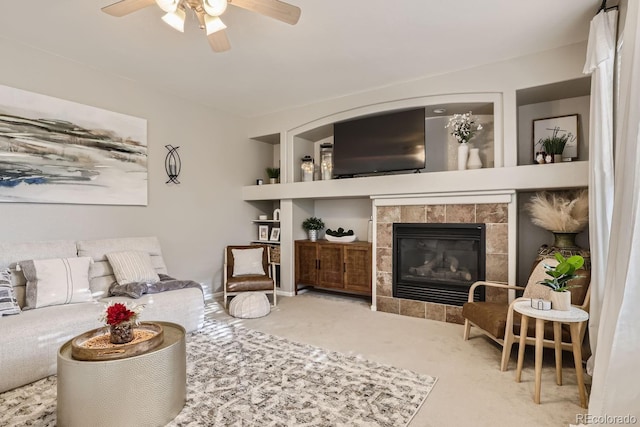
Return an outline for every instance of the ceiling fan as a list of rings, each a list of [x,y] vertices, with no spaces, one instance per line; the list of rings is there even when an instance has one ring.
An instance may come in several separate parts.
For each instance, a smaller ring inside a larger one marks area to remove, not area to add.
[[[211,47],[216,52],[228,51],[231,47],[225,31],[226,26],[220,18],[227,8],[228,4],[242,8],[294,25],[298,22],[301,12],[299,7],[277,0],[122,0],[101,9],[105,13],[117,17],[121,17],[137,11],[155,3],[166,13],[161,19],[177,30],[183,32],[187,9],[191,10],[197,17],[200,28],[205,30]]]

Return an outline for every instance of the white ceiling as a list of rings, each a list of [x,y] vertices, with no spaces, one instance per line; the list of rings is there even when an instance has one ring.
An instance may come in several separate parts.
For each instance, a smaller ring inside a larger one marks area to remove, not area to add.
[[[303,10],[300,21],[293,26],[232,6],[223,15],[232,49],[225,53],[213,53],[194,16],[188,18],[185,34],[178,33],[159,20],[163,12],[154,5],[122,18],[115,18],[101,12],[100,8],[116,0],[71,0],[39,1],[15,0],[2,2],[0,17],[0,37],[29,45],[209,106],[240,115],[251,117],[431,75],[472,67],[578,42],[587,39],[589,22],[601,1],[593,0],[289,0]]]

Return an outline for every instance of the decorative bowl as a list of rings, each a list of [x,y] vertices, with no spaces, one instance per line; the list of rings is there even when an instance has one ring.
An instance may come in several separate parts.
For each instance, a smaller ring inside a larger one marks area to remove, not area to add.
[[[340,242],[345,243],[352,242],[356,240],[356,236],[355,234],[353,235],[337,237],[326,234],[325,235],[326,240],[334,242]]]

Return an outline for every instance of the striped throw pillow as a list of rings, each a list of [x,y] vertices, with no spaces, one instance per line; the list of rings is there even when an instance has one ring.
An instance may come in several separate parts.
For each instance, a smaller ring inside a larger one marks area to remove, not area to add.
[[[91,257],[76,257],[72,258],[64,258],[22,261],[17,264],[27,280],[26,289],[26,303],[24,310],[39,308],[49,306],[85,302],[93,300],[89,284],[89,268],[92,261]]]
[[[146,252],[136,251],[123,251],[121,252],[114,252],[106,254],[108,260],[114,272],[115,278],[119,285],[142,282],[152,284],[159,281],[159,277],[151,261],[150,255]]]

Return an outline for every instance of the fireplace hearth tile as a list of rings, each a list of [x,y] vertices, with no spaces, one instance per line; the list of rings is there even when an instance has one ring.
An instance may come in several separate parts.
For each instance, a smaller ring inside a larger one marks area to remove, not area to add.
[[[381,296],[392,297],[392,274],[385,272],[377,272],[377,285],[376,289],[377,291],[377,295]]]
[[[426,223],[444,223],[446,218],[446,209],[445,205],[427,205],[426,208]]]
[[[508,254],[486,254],[486,281],[503,282],[508,282]]]
[[[487,254],[504,254],[508,253],[508,224],[486,224],[486,250]]]
[[[462,307],[446,305],[445,307],[446,315],[445,321],[448,323],[464,324],[464,319],[462,315]]]
[[[424,223],[426,220],[426,209],[424,205],[417,206],[401,206],[401,222],[406,223]]]
[[[393,227],[393,223],[377,223],[376,240],[376,244],[378,248],[392,248],[393,242],[392,243]]]
[[[445,322],[445,305],[441,304],[426,302],[426,318],[432,320],[441,321]]]
[[[476,218],[475,211],[476,205],[472,204],[452,204],[450,205],[446,205],[446,222],[451,223],[476,223]]]
[[[426,318],[426,303],[421,301],[416,301],[403,299],[399,299],[399,313],[402,315],[420,318]]]
[[[478,223],[508,223],[508,212],[507,205],[503,203],[489,203],[487,204],[480,204],[476,205],[476,219]]]
[[[376,299],[376,310],[378,311],[396,314],[399,314],[399,299],[378,296]]]
[[[376,260],[377,270],[381,272],[386,272],[391,273],[393,272],[392,265],[392,248],[376,248]]]
[[[400,222],[400,206],[382,206],[378,207],[377,216],[377,222],[386,222],[391,223],[396,222]]]

